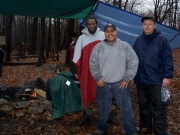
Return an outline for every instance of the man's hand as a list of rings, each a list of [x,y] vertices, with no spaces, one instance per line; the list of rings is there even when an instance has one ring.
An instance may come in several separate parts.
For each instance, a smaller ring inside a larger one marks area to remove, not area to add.
[[[164,78],[163,81],[162,87],[163,86],[168,87],[170,85],[171,81],[171,79]]]
[[[99,80],[98,82],[97,80],[97,86],[102,87],[106,84],[105,83],[103,80]]]
[[[129,83],[124,80],[123,80],[119,83],[119,87],[123,89],[126,88],[127,88],[128,84]]]

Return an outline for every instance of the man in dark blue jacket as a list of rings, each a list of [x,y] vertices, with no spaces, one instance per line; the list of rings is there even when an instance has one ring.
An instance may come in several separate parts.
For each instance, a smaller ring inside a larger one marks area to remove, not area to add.
[[[162,36],[160,32],[159,32],[154,28],[156,27],[153,18],[149,17],[143,17],[141,21],[142,22],[143,34],[137,38],[133,47],[139,59],[139,65],[137,73],[134,79],[134,81],[136,84],[138,95],[140,114],[140,121],[141,133],[144,134],[151,134],[153,129],[155,134],[156,135],[168,135],[167,131],[166,130],[168,126],[166,114],[166,107],[163,103],[161,99],[161,87],[164,86],[168,87],[170,85],[171,79],[172,77],[173,79],[173,71],[174,71],[172,54],[170,46],[167,40]]]

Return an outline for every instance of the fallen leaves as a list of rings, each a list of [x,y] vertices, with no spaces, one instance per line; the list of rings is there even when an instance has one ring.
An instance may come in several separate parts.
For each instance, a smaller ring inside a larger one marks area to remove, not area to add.
[[[12,86],[20,86],[24,84],[25,82],[35,80],[39,77],[46,81],[48,78],[52,78],[52,73],[50,73],[50,66],[54,66],[60,63],[64,63],[65,61],[66,56],[66,52],[64,49],[59,55],[59,61],[51,61],[51,59],[49,58],[46,63],[45,63],[40,67],[36,67],[36,65],[18,65],[18,63],[32,62],[37,62],[37,58],[31,58],[21,59],[18,61],[13,61],[13,63],[17,63],[17,65],[4,65],[3,70],[2,78],[1,76],[0,79],[0,87],[1,85]]]
[[[10,114],[10,118],[0,118],[0,123],[2,123],[3,131],[0,133],[3,135],[9,134],[20,135],[51,135],[91,135],[95,129],[97,123],[98,115],[98,110],[96,100],[94,100],[91,105],[94,113],[94,121],[85,125],[78,125],[77,121],[81,119],[82,111],[75,112],[69,115],[62,116],[60,120],[50,120],[50,116],[51,112],[47,111],[42,115],[27,115],[23,118],[16,118],[16,114],[17,110],[12,111]],[[57,64],[61,62],[54,61],[48,61],[40,67],[36,67],[35,65],[11,66],[5,65],[3,69],[3,77],[0,78],[0,85],[5,84],[8,86],[19,86],[23,84],[28,81],[35,80],[39,77],[46,81],[47,79],[52,77],[52,74],[49,73],[49,66]],[[167,107],[167,115],[169,127],[168,126],[168,131],[170,131],[172,135],[180,135],[180,114],[179,116],[180,108],[180,62],[180,49],[175,49],[177,50],[173,50],[174,63],[175,67],[174,77],[171,84],[170,88],[171,92],[171,97],[170,106]],[[131,86],[132,89],[131,92],[133,102],[133,106],[137,125],[139,125],[139,111],[138,104],[137,93],[134,86]],[[110,124],[109,126],[110,130],[109,135],[123,135],[124,133],[122,126],[122,122],[119,123],[121,124],[117,125]],[[116,107],[112,107],[115,112],[118,120],[121,121],[119,114],[119,109]],[[64,62],[65,56],[64,52],[60,57],[61,61]],[[31,58],[30,61],[34,61]],[[28,58],[26,61],[30,60]]]

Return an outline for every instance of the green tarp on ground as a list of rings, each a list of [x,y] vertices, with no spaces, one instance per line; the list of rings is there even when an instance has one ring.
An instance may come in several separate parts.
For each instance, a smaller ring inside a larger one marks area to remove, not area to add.
[[[79,19],[83,19],[89,14],[96,3],[97,0],[0,0],[0,14],[11,15],[34,16],[32,17],[43,17],[62,18],[68,18]]]

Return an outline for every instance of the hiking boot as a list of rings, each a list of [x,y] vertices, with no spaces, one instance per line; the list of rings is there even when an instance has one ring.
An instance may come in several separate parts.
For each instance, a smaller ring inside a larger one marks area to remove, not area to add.
[[[98,129],[97,128],[93,135],[105,135],[106,133]]]
[[[152,134],[152,130],[148,128],[141,128],[140,131],[140,135],[151,135]]]

